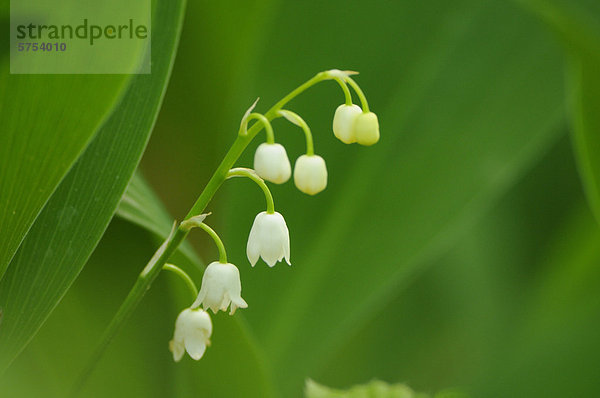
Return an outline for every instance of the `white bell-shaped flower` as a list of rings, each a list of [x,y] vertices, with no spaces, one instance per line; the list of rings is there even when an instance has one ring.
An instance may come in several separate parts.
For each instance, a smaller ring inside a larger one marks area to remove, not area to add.
[[[374,144],[378,142],[380,137],[379,126],[378,119],[376,114],[372,112],[360,114],[355,120],[354,123],[354,135],[358,143],[362,145],[369,146]]]
[[[195,308],[201,305],[206,309],[209,308],[215,313],[221,310],[225,312],[230,305],[230,315],[234,314],[237,308],[247,308],[247,304],[241,296],[241,286],[239,270],[235,265],[228,263],[212,262],[206,269],[203,276],[200,292],[192,307]]]
[[[280,213],[276,212],[270,214],[266,212],[261,212],[256,217],[250,232],[247,247],[247,258],[253,267],[260,257],[271,267],[284,258],[290,266],[290,248],[289,231],[284,218]]]
[[[210,337],[212,333],[212,323],[210,317],[207,312],[201,309],[195,309],[187,308],[180,313],[176,320],[174,336],[169,345],[170,350],[172,351],[174,360],[178,363],[182,358],[186,350],[193,360],[200,360],[206,349],[207,345],[210,345]]]
[[[327,185],[327,170],[325,162],[323,158],[317,155],[302,155],[296,160],[294,171],[294,182],[298,189],[303,192],[310,195],[314,195],[324,190]]]
[[[273,143],[275,144],[263,143],[257,148],[254,158],[254,168],[257,174],[262,178],[268,181],[279,184],[287,182],[291,176],[291,166],[285,149],[281,144]]]
[[[357,105],[346,105],[344,104],[339,106],[336,110],[333,121],[333,131],[335,136],[344,143],[349,144],[357,142],[354,133],[354,123],[356,118],[362,113],[362,109]]]

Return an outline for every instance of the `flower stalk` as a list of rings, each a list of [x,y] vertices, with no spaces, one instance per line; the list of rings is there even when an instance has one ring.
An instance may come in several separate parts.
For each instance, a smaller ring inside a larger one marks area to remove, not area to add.
[[[194,282],[188,274],[180,268],[172,264],[166,263],[162,268],[163,270],[171,272],[179,277],[186,285],[194,298],[195,299],[198,295],[198,290]]]
[[[215,231],[205,223],[201,223],[197,226],[202,229],[212,238],[216,245],[218,249],[219,255],[219,261],[222,263],[227,263],[227,256],[225,248],[223,242]]]
[[[274,200],[272,195],[267,185],[253,170],[245,168],[234,168],[229,171],[227,175],[227,179],[235,177],[245,177],[251,180],[257,184],[262,190],[265,196],[266,201],[267,205],[267,213],[272,214],[275,212]]]
[[[345,105],[349,106],[352,105],[352,96],[347,84],[342,78],[337,77],[333,79],[340,85],[345,97]]]
[[[265,114],[251,113],[255,103],[248,111],[242,120],[240,132],[218,167],[185,217],[183,223],[175,223],[171,232],[142,271],[121,306],[107,327],[90,359],[77,380],[71,392],[71,396],[77,396],[91,372],[114,337],[142,300],[145,294],[163,269],[176,273],[185,280],[189,288],[197,294],[197,287],[185,272],[167,262],[187,236],[192,227],[200,227],[212,236],[219,249],[220,263],[225,264],[227,260],[224,246],[214,231],[202,222],[207,215],[198,215],[202,213],[225,180],[231,177],[240,176],[248,177],[258,184],[264,192],[267,203],[266,217],[276,217],[272,195],[262,178],[249,169],[233,169],[236,162],[251,142],[262,129],[267,129],[267,143],[274,144],[274,136],[270,121],[280,116],[284,106],[296,97],[317,83],[327,80],[335,80],[343,90],[347,105],[352,104],[352,97],[346,82],[355,90],[362,104],[363,112],[368,113],[369,109],[364,93],[349,76],[355,73],[332,70],[319,73],[289,93],[269,109]],[[284,227],[282,242],[281,253],[267,253],[270,265],[285,258],[289,264],[289,236],[286,244],[285,237],[288,227]],[[305,122],[294,114],[287,114],[298,121],[307,135],[307,154],[313,155],[312,136]],[[177,360],[181,358],[181,336],[174,336],[174,354]],[[205,350],[203,346],[189,354],[199,358]],[[210,333],[208,326],[209,318],[204,328],[206,344]],[[248,129],[247,123],[251,120],[257,120]],[[205,313],[193,313],[196,318]],[[258,252],[262,256],[262,249],[257,247]],[[181,313],[187,316],[187,309]],[[255,253],[251,253],[253,261]]]
[[[245,121],[246,125],[250,120],[256,120],[262,124],[265,129],[266,133],[266,142],[270,144],[275,144],[274,132],[271,124],[269,120],[263,115],[259,113],[252,113],[248,115]]]
[[[306,145],[306,154],[310,156],[314,155],[314,144],[312,134],[310,128],[306,122],[297,113],[287,110],[283,109],[279,111],[279,115],[285,118],[289,121],[302,129],[305,135]]]
[[[363,91],[360,87],[351,77],[347,76],[346,80],[348,83],[354,90],[357,94],[361,103],[362,107],[364,113],[368,113],[370,112],[368,102],[366,97]]]

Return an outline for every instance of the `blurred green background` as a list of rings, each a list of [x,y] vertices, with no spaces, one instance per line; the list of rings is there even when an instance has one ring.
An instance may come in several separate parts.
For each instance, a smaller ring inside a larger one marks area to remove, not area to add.
[[[316,86],[288,106],[303,116],[313,130],[316,152],[326,159],[330,178],[327,190],[313,198],[298,192],[292,183],[272,187],[277,209],[285,216],[291,235],[292,267],[280,264],[270,270],[263,262],[251,269],[245,255],[246,239],[255,215],[264,209],[262,194],[251,183],[237,180],[226,183],[209,205],[210,221],[225,242],[231,261],[240,268],[244,298],[250,305],[232,318],[222,313],[215,315],[212,345],[198,364],[187,358],[175,365],[167,348],[177,313],[186,305],[186,291],[178,280],[163,274],[109,349],[84,390],[85,397],[300,397],[307,377],[329,386],[345,388],[375,379],[406,383],[416,390],[431,393],[453,387],[473,397],[591,397],[600,395],[600,236],[595,215],[594,166],[599,150],[598,114],[600,89],[580,96],[576,88],[599,87],[600,7],[596,0],[566,1],[435,0],[413,1],[254,1],[191,1],[187,6],[180,45],[165,100],[139,169],[173,218],[182,219],[234,139],[243,111],[259,96],[258,111],[262,111],[318,71],[335,68],[361,71],[358,79],[381,123],[381,141],[371,148],[343,145],[331,133],[332,116],[344,97],[334,82]],[[0,380],[0,397],[63,396],[158,242],[155,232],[169,230],[169,218],[163,213],[155,231],[147,232],[122,211],[112,222],[78,280],[36,336]],[[278,119],[274,124],[277,140],[285,145],[292,161],[303,153],[304,143],[300,130]],[[191,243],[203,262],[214,261],[217,252],[205,235],[192,233]],[[251,168],[253,151],[264,136],[260,136],[238,163]],[[178,253],[177,264],[193,269],[196,259]]]

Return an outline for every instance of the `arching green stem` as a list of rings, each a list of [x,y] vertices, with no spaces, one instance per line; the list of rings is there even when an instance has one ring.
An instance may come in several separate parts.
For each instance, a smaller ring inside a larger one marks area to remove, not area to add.
[[[203,212],[206,207],[220,186],[225,181],[228,172],[234,165],[237,160],[252,140],[264,127],[262,123],[256,123],[247,130],[245,135],[239,135],[198,198],[184,219],[187,219]],[[270,121],[279,116],[278,112],[289,102],[309,88],[322,81],[334,79],[339,76],[328,71],[320,72],[285,96],[267,111],[264,116]]]
[[[362,106],[363,112],[363,113],[367,113],[370,112],[368,102],[364,93],[360,87],[351,77],[347,76],[346,80],[350,86],[354,89],[358,96]]]
[[[352,100],[352,96],[350,91],[346,83],[341,78],[337,77],[333,79],[339,84],[341,88],[344,93],[345,99],[345,105],[350,106],[353,104]]]
[[[268,187],[262,178],[259,177],[254,170],[245,168],[234,168],[229,171],[227,175],[227,179],[234,177],[245,177],[250,179],[256,183],[262,190],[265,196],[266,201],[267,205],[267,213],[272,214],[275,212],[274,202],[273,197]]]
[[[330,80],[334,78],[326,71],[324,72],[320,72],[312,78],[301,85],[288,94],[284,97],[278,102],[267,112],[266,116],[271,120],[275,117],[278,110],[283,108],[287,103],[303,92],[307,89],[320,82],[326,80]]]
[[[188,274],[180,268],[172,264],[168,264],[163,265],[162,269],[173,273],[182,279],[189,289],[192,295],[194,300],[198,297],[198,290],[194,282]]]
[[[310,156],[314,155],[314,146],[312,134],[310,129],[306,122],[297,114],[291,111],[283,109],[279,111],[279,115],[285,118],[292,123],[302,128],[305,134],[306,140],[306,148],[307,146],[306,154]]]
[[[226,251],[223,242],[215,231],[205,223],[202,223],[197,226],[204,230],[214,241],[218,249],[219,253],[219,261],[224,264],[228,263]]]
[[[215,243],[218,249],[221,263],[227,263],[227,256],[225,248],[222,241],[218,235],[213,229],[203,222],[210,213],[192,217],[188,219],[181,223],[180,228],[181,229],[187,232],[194,228],[200,228],[204,230],[211,237]]]
[[[252,113],[248,115],[248,116],[245,122],[246,126],[252,119],[258,120],[264,126],[266,134],[266,142],[270,144],[275,144],[274,132],[271,124],[269,120],[263,114],[257,113]],[[245,128],[240,130],[240,132],[245,131],[247,132]]]

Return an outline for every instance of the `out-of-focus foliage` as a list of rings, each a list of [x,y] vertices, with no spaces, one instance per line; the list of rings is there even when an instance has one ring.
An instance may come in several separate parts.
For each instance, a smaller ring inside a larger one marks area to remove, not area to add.
[[[174,364],[167,347],[177,313],[191,301],[183,285],[170,275],[161,276],[138,311],[108,351],[83,393],[85,397],[262,396],[301,397],[308,377],[319,381],[336,393],[375,379],[427,392],[456,388],[474,397],[557,397],[598,395],[600,283],[600,232],[588,207],[578,176],[580,170],[589,202],[598,214],[599,105],[598,62],[600,7],[595,0],[522,0],[510,2],[472,0],[283,2],[274,0],[191,2],[188,6],[181,44],[167,96],[141,167],[157,195],[137,176],[120,208],[119,216],[133,223],[115,221],[77,282],[42,329],[0,381],[0,389],[15,397],[60,396],[67,390],[101,332],[172,221],[157,198],[180,220],[234,139],[243,111],[260,95],[259,112],[317,71],[333,68],[353,69],[381,123],[381,142],[369,148],[342,145],[331,133],[333,111],[344,99],[335,84],[318,86],[288,106],[306,118],[315,136],[316,152],[327,160],[330,178],[327,190],[313,198],[299,193],[292,184],[272,187],[277,209],[286,217],[291,234],[293,266],[249,266],[244,250],[253,217],[265,208],[261,192],[251,183],[228,181],[207,209],[213,213],[206,221],[222,235],[231,262],[240,268],[244,297],[250,306],[233,317],[217,313],[211,346],[202,361]],[[285,145],[292,161],[303,153],[303,136],[297,129],[278,119],[274,124],[277,141]],[[189,245],[173,260],[200,281],[202,267]],[[194,232],[191,242],[205,262],[217,257],[209,238]],[[251,167],[255,143],[239,164]],[[569,126],[574,126],[573,151]]]
[[[600,137],[598,133],[600,129],[600,89],[600,54],[597,59],[590,57],[585,57],[573,60],[572,72],[572,109],[574,141],[578,157],[580,170],[589,200],[598,220],[600,220]]]
[[[597,216],[600,220],[600,141],[598,132],[600,128],[600,113],[598,109],[600,105],[600,79],[598,71],[600,70],[600,2],[589,0],[568,1],[562,0],[517,0],[523,5],[541,18],[565,45],[571,66],[570,73],[571,120],[574,136],[575,147],[581,173],[588,198]]]
[[[417,393],[404,384],[390,384],[378,380],[374,380],[366,384],[355,386],[347,390],[341,390],[329,388],[321,385],[309,379],[306,383],[305,394],[305,398],[427,398],[431,396],[427,394]],[[446,391],[436,394],[434,398],[467,398],[463,393],[452,391]]]
[[[395,384],[391,385],[387,383],[375,380],[365,385],[355,386],[350,389],[345,391],[333,389],[320,385],[312,380],[308,380],[305,389],[305,398],[371,398],[427,398],[428,396],[424,394],[417,394],[407,386],[402,384]]]
[[[352,45],[368,48],[367,41],[381,43],[379,50],[388,57],[353,57],[347,67],[361,71],[360,79],[380,116],[383,135],[380,144],[369,149],[344,147],[329,134],[332,110],[341,100],[335,87],[290,106],[309,116],[316,135],[316,150],[328,160],[330,175],[329,190],[315,199],[308,199],[289,186],[277,190],[277,206],[287,218],[292,236],[292,269],[265,270],[260,268],[244,277],[248,300],[264,310],[247,312],[289,395],[301,388],[305,376],[324,370],[330,356],[340,349],[427,262],[454,244],[555,141],[561,132],[564,101],[561,50],[545,34],[542,25],[510,3],[485,2],[439,3],[427,2],[428,6],[402,3],[394,13],[411,19],[397,25],[397,37],[420,37],[419,46],[403,40],[385,40],[389,32],[386,23],[357,32]],[[261,204],[257,198],[228,207],[230,215],[223,224],[229,228],[231,240],[242,241],[247,231],[241,226],[248,225]],[[282,27],[271,46],[283,50],[303,43]],[[336,47],[331,42],[321,41],[310,46],[319,55],[308,58],[331,65],[336,53],[327,56],[327,49]],[[278,140],[300,147],[293,130],[280,129]],[[363,10],[359,17],[382,21],[380,8]],[[287,14],[307,13],[303,20],[322,17],[300,6]],[[289,63],[300,73],[300,54]],[[271,69],[263,75],[265,83],[277,73]],[[362,25],[343,19],[338,24]],[[294,158],[302,148],[288,151]],[[243,246],[238,246],[237,257],[243,256]],[[231,197],[240,197],[242,193],[233,191]],[[272,296],[261,293],[268,289]]]

